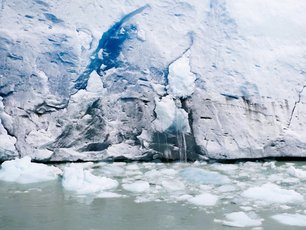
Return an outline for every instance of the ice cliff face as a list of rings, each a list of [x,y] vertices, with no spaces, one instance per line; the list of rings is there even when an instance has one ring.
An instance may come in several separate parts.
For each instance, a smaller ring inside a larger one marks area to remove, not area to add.
[[[292,156],[305,157],[306,153],[306,2],[295,0],[271,1],[257,0],[157,1],[127,1],[115,0],[111,2],[71,0],[65,1],[43,1],[1,0],[0,5],[0,159],[4,160],[27,155],[39,161],[74,161],[78,160],[127,159],[149,160],[160,159],[190,159],[207,158],[226,159]]]

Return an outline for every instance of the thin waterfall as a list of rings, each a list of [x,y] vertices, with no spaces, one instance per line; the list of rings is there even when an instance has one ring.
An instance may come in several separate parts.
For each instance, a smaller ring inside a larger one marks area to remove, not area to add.
[[[184,160],[183,158],[184,162],[187,162],[187,148],[185,134],[186,133],[182,132],[183,146]],[[181,160],[182,162],[182,159]]]

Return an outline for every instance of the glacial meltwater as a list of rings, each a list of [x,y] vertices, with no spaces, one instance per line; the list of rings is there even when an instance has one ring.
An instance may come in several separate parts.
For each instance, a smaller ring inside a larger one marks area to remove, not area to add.
[[[173,229],[177,230],[214,229],[233,229],[237,228],[250,229],[306,229],[306,162],[245,162],[233,164],[209,163],[204,162],[167,164],[163,163],[82,163],[62,164],[53,166],[31,163],[29,158],[5,162],[0,170],[0,229],[11,230],[20,229],[42,230],[65,229],[112,230],[129,229],[134,230],[141,229]]]

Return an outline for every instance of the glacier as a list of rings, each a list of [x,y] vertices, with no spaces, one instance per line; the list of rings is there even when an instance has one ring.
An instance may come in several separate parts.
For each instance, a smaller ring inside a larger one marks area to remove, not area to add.
[[[158,161],[216,159],[237,159],[275,157],[306,157],[306,26],[306,2],[295,0],[272,1],[256,0],[206,0],[202,1],[190,0],[130,1],[114,0],[110,3],[94,1],[69,0],[64,2],[41,0],[26,2],[19,0],[0,0],[0,161],[30,156],[32,160],[40,162],[123,160]]]

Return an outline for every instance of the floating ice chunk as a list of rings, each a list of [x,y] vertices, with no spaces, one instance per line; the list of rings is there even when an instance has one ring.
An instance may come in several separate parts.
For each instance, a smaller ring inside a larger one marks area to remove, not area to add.
[[[107,165],[101,168],[101,170],[100,170],[103,174],[113,176],[119,177],[120,176],[124,176],[125,171],[124,168],[119,165],[118,165],[114,163]]]
[[[289,175],[296,177],[300,179],[306,179],[306,171],[305,171],[301,169],[296,169],[295,167],[291,166],[290,166],[287,171]]]
[[[263,167],[269,167],[267,168],[275,169],[276,167],[275,162],[271,161],[273,162],[267,162],[263,163]]]
[[[176,180],[163,180],[162,182],[162,186],[168,191],[180,191],[185,189],[185,187],[184,183],[181,182]]]
[[[171,169],[165,168],[167,169],[163,169],[159,171],[160,173],[164,175],[173,176],[177,174],[177,171],[173,169]]]
[[[118,186],[118,182],[115,180],[105,177],[101,177],[93,175],[89,170],[84,170],[84,167],[80,164],[71,164],[70,166],[66,166],[64,169],[63,179],[62,183],[65,189],[71,191],[73,191],[79,194],[88,194],[100,192],[102,191],[116,188]]]
[[[241,209],[244,211],[251,211],[255,208],[248,206],[240,206],[240,210]]]
[[[188,182],[202,184],[216,184],[214,185],[229,183],[230,181],[228,177],[219,173],[215,172],[211,172],[203,169],[190,167],[179,171],[179,175],[185,180]]]
[[[208,193],[203,193],[199,195],[197,195],[187,200],[190,202],[190,203],[201,206],[213,206],[217,203],[218,199],[218,196]]]
[[[124,189],[131,192],[140,193],[147,191],[150,187],[149,183],[146,181],[138,181],[128,184],[122,184],[123,189]]]
[[[217,190],[222,193],[223,192],[231,192],[237,190],[237,188],[235,186],[231,185],[223,185],[219,187],[218,186]]]
[[[144,175],[145,177],[151,180],[158,178],[161,174],[159,170],[158,172],[156,169],[152,169],[152,170],[145,172]]]
[[[146,34],[144,30],[139,29],[137,32],[137,38],[142,41],[145,41],[146,39]]]
[[[42,164],[32,163],[30,157],[27,156],[22,158],[9,161],[5,161],[1,166],[0,175],[0,180],[11,182],[21,183],[23,184],[40,182],[53,180],[57,179],[62,172],[59,168],[53,166],[49,166]]]
[[[283,213],[284,214],[279,214],[272,216],[273,219],[282,224],[293,226],[297,226],[306,227],[306,215],[297,214],[293,214]]]
[[[139,166],[136,164],[130,164],[126,166],[127,171],[128,170],[133,170],[131,171],[138,170],[139,170]]]
[[[100,198],[116,198],[125,197],[122,195],[117,193],[111,192],[102,192],[100,193],[95,197]]]
[[[193,196],[188,194],[186,194],[176,197],[176,200],[181,201],[187,201],[192,198],[193,198]]]
[[[254,219],[249,217],[246,213],[242,212],[234,212],[225,215],[226,219],[227,220],[220,220],[222,221],[216,220],[214,221],[216,222],[220,222],[224,225],[234,227],[254,227],[259,226],[261,225],[263,220],[261,219]]]
[[[169,66],[169,76],[168,74],[169,86],[168,93],[174,96],[175,97],[186,97],[192,95],[194,91],[196,78],[195,76],[191,71],[189,63],[190,51],[188,50],[183,56],[174,62]]]
[[[243,192],[242,196],[253,200],[260,201],[261,201],[267,204],[274,203],[284,204],[285,203],[294,203],[303,202],[304,200],[303,196],[300,194],[292,190],[289,190],[283,189],[279,186],[275,184],[271,183],[270,183],[263,184],[265,185],[250,188]]]
[[[234,173],[232,172],[238,169],[238,166],[233,164],[213,164],[211,165],[212,167],[213,168],[217,170],[222,171],[226,173]]]

